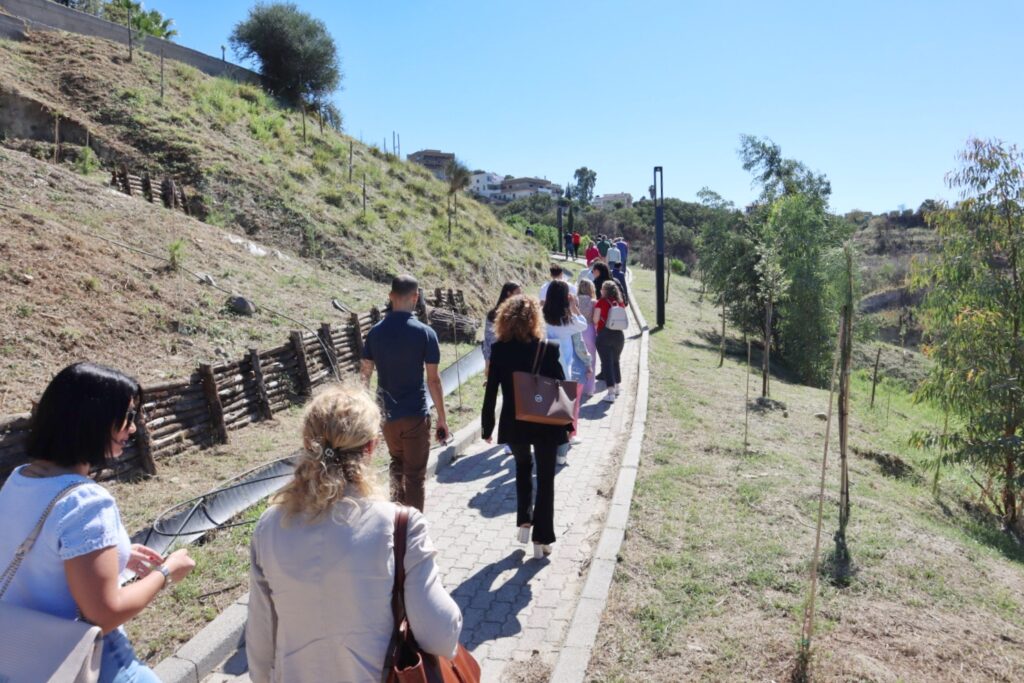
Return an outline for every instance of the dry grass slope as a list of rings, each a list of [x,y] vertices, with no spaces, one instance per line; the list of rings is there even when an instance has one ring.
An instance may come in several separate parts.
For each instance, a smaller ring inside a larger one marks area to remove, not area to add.
[[[674,280],[668,328],[652,335],[651,409],[630,526],[588,675],[590,681],[785,680],[794,661],[812,548],[824,423],[813,416],[827,405],[827,392],[775,379],[772,396],[787,408],[751,413],[751,449],[743,449],[745,359],[728,358],[724,368],[717,369],[717,348],[705,340],[716,323],[711,309],[699,310],[692,281]],[[882,388],[874,411],[867,410],[870,382],[863,373],[856,376],[850,443],[861,455],[850,456],[853,510],[848,535],[856,571],[848,588],[831,584],[827,561],[820,586],[812,673],[815,680],[870,681],[1021,681],[1024,670],[1024,552],[970,506],[974,493],[962,471],[944,471],[939,496],[933,498],[923,456],[905,445],[912,428],[941,423],[941,415],[913,403],[895,383]],[[823,541],[826,559],[837,524],[838,476],[834,447],[828,479]],[[648,311],[654,306],[649,274],[640,273],[634,288]]]

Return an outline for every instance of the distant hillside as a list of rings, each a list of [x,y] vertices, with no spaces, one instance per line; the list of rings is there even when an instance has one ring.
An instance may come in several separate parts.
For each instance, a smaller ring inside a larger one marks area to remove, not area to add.
[[[205,75],[187,65],[166,61],[162,101],[159,57],[137,51],[129,63],[123,46],[77,35],[38,31],[22,42],[0,41],[0,133],[5,145],[47,158],[52,157],[53,112],[60,114],[64,140],[73,140],[88,129],[90,145],[107,165],[125,163],[131,169],[173,174],[187,186],[194,214],[208,223],[246,234],[262,242],[317,260],[323,267],[382,282],[398,271],[411,270],[431,284],[462,287],[478,309],[491,300],[494,293],[478,285],[514,278],[530,281],[541,276],[546,259],[543,249],[494,218],[488,209],[460,195],[458,219],[450,243],[447,239],[447,186],[418,166],[404,162],[307,119],[305,143],[301,115],[281,107],[259,88]],[[62,150],[65,160],[74,159],[82,147],[65,143]],[[350,143],[354,169],[350,183],[348,166]],[[363,208],[363,177],[366,182],[366,213]]]

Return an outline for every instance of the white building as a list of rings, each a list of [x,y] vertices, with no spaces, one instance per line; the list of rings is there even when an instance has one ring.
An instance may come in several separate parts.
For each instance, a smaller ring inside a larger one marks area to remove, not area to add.
[[[537,194],[545,194],[555,198],[560,197],[563,192],[562,187],[547,180],[530,177],[503,180],[500,191],[494,198],[499,201],[507,202]]]
[[[592,205],[599,210],[609,210],[614,209],[617,202],[620,202],[624,208],[631,208],[633,201],[632,195],[628,193],[613,193],[611,194],[606,194],[596,197],[592,201]]]
[[[504,178],[499,174],[491,172],[481,172],[472,174],[469,191],[479,197],[487,199],[492,199],[501,193],[502,185]]]

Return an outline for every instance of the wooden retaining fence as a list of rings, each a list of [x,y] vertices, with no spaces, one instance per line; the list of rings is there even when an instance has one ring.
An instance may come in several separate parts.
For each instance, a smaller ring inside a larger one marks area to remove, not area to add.
[[[267,419],[310,395],[314,389],[334,378],[334,366],[341,376],[358,372],[364,340],[369,330],[384,314],[375,307],[367,313],[351,315],[342,327],[323,322],[316,334],[309,331],[292,331],[286,344],[267,350],[249,349],[241,359],[216,365],[202,364],[187,378],[143,387],[143,406],[138,415],[136,436],[113,466],[93,474],[100,480],[130,478],[157,473],[157,464],[185,451],[207,448],[230,441],[230,432]],[[26,413],[0,417],[0,484],[5,480],[13,468],[25,462],[30,416]],[[448,291],[445,297],[436,289],[435,301],[442,300],[445,308],[450,302],[464,302],[461,292]],[[428,316],[424,306],[418,316],[425,321]]]

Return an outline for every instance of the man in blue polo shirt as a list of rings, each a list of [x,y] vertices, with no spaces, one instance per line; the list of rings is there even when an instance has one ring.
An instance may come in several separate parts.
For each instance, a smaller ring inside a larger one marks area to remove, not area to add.
[[[400,275],[393,279],[390,295],[391,309],[384,318],[370,330],[364,343],[361,370],[362,378],[368,385],[375,367],[378,372],[378,398],[382,401],[385,417],[383,432],[391,457],[390,470],[393,499],[397,502],[415,507],[422,512],[424,508],[424,485],[430,445],[430,420],[426,397],[428,389],[437,412],[437,436],[439,441],[447,440],[448,433],[441,380],[438,368],[440,352],[436,333],[413,316],[418,300],[418,282],[410,275]]]

